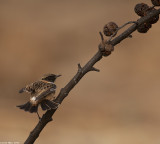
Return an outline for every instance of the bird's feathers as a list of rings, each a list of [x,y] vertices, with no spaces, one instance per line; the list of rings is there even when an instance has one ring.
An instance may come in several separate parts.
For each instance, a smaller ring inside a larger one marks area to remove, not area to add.
[[[32,94],[30,95],[34,95],[42,91],[43,90],[50,88],[52,88],[56,89],[56,85],[55,84],[44,80],[39,80],[41,81],[37,81],[28,85],[24,88],[22,88],[19,92],[19,93],[26,92]]]
[[[49,79],[42,79],[33,83],[30,84],[20,90],[19,93],[27,92],[28,93],[32,96],[30,96],[30,101],[22,105],[16,106],[19,107],[21,109],[25,110],[23,111],[28,111],[32,113],[37,112],[39,104],[41,105],[42,110],[56,109],[58,105],[58,104],[53,101],[54,97],[53,98],[52,94],[55,94],[56,86],[51,80],[54,79],[54,82],[56,78],[60,76],[61,75],[50,75],[45,77]]]
[[[37,101],[42,100],[47,96],[53,93],[55,93],[55,89],[52,87],[48,87],[50,88],[45,88],[38,93],[37,92],[36,99]]]
[[[25,110],[23,111],[28,111],[32,113],[35,112],[37,112],[38,108],[38,105],[32,105],[32,103],[28,102],[22,105],[19,105],[16,107],[20,107],[18,108]]]
[[[45,104],[47,105],[52,109],[56,109],[57,107],[57,103],[54,102],[49,100],[44,100]]]
[[[25,110],[23,111],[28,111],[32,113],[37,112],[38,108],[38,105],[41,103],[42,110],[46,110],[53,109],[57,108],[57,107],[56,103],[53,102],[47,99],[49,95],[54,94],[56,89],[56,85],[53,83],[42,80],[40,81],[38,81],[26,86],[26,87],[21,89],[19,92],[21,93],[26,92],[31,94],[30,101],[22,105],[16,106],[19,107],[21,109]],[[52,99],[50,100],[53,100],[53,96]]]
[[[31,113],[37,112],[38,110],[38,105],[40,104],[34,105],[30,102],[28,102],[22,105],[18,105],[17,107],[19,107],[19,108],[24,110],[25,111],[29,111]],[[45,110],[56,109],[58,105],[56,105],[58,104],[54,102],[49,100],[44,100],[40,103],[42,110]]]
[[[41,102],[41,106],[42,110],[56,109],[58,105],[56,105],[58,104],[54,102],[49,100],[44,100]]]

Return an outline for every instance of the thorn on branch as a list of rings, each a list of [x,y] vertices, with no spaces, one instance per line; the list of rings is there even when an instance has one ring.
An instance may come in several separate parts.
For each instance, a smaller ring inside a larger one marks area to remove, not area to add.
[[[128,38],[132,38],[134,36],[130,35],[129,34]]]
[[[83,73],[82,68],[79,62],[78,67],[78,71],[79,73]]]
[[[100,72],[100,70],[94,67],[93,67],[89,70],[92,71]]]
[[[83,69],[80,64],[79,62],[78,64],[78,77],[79,75],[79,74],[83,74]],[[77,84],[77,76],[73,78],[75,84]]]
[[[48,121],[49,122],[53,121],[53,120],[52,116]]]

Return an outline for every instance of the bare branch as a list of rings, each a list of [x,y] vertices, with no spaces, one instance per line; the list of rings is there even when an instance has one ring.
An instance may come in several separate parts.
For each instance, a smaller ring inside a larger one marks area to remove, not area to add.
[[[78,71],[76,74],[69,82],[64,88],[62,88],[55,101],[56,102],[60,104],[61,104],[64,99],[74,87],[81,79],[87,72],[92,71],[100,71],[92,66],[96,63],[104,56],[102,52],[99,49],[96,54],[88,61],[84,67],[81,67],[79,63],[78,66]],[[111,41],[110,42],[111,45],[114,46],[116,45],[129,36],[142,24],[149,21],[149,20],[155,16],[160,14],[160,8],[152,13],[148,14],[148,15],[141,18],[137,20],[136,25],[135,23],[131,26],[128,29],[118,36]],[[55,112],[58,109],[51,109],[53,110],[48,110],[42,117],[42,118],[38,123],[35,128],[34,128],[25,142],[25,144],[33,144],[34,142],[38,137],[40,133],[46,125],[46,124],[52,120],[52,117]],[[108,56],[112,53],[107,51],[105,56]],[[102,33],[100,33],[102,42],[104,39]]]

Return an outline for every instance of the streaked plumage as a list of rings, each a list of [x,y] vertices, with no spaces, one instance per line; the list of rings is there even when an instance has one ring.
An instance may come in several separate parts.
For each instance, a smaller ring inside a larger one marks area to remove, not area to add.
[[[30,94],[30,100],[26,103],[22,105],[16,106],[19,107],[19,108],[32,113],[38,111],[38,107],[40,103],[42,110],[46,110],[53,109],[57,108],[57,103],[56,103],[52,100],[54,100],[53,94],[54,96],[56,89],[56,85],[54,83],[57,77],[61,76],[62,75],[47,74],[40,80],[30,84],[20,90],[19,93],[21,93],[26,92]]]

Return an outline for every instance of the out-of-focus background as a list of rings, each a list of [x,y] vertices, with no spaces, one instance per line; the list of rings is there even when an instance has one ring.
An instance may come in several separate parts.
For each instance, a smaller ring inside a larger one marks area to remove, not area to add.
[[[42,0],[18,0],[14,1],[8,0],[0,0],[0,90],[1,94],[0,107],[0,142],[9,141],[14,141],[23,143],[28,136],[30,131],[34,128],[38,121],[37,115],[28,113],[16,108],[16,105],[25,103],[28,99],[28,94],[18,94],[19,89],[32,82],[39,79],[43,74],[48,73],[62,74],[63,76],[57,79],[56,83],[58,87],[56,94],[58,94],[60,88],[64,87],[77,71],[77,64],[81,63],[82,67],[96,52],[100,40],[99,31],[102,31],[103,26],[110,21],[113,21],[120,25],[124,24],[125,22],[138,19],[134,11],[134,6],[140,2],[145,2],[151,5],[150,0],[119,0],[115,1],[109,0],[70,0],[66,1],[50,0],[46,1]],[[56,112],[51,123],[46,126],[35,143],[38,144],[65,144],[148,144],[156,144],[160,143],[160,82],[160,69],[159,65],[160,57],[160,48],[159,44],[160,28],[160,21],[152,27],[147,34],[142,34],[135,32],[132,39],[127,39],[115,47],[113,54],[94,65],[101,70],[100,73],[90,71],[70,93]],[[41,115],[44,113],[40,110]]]

